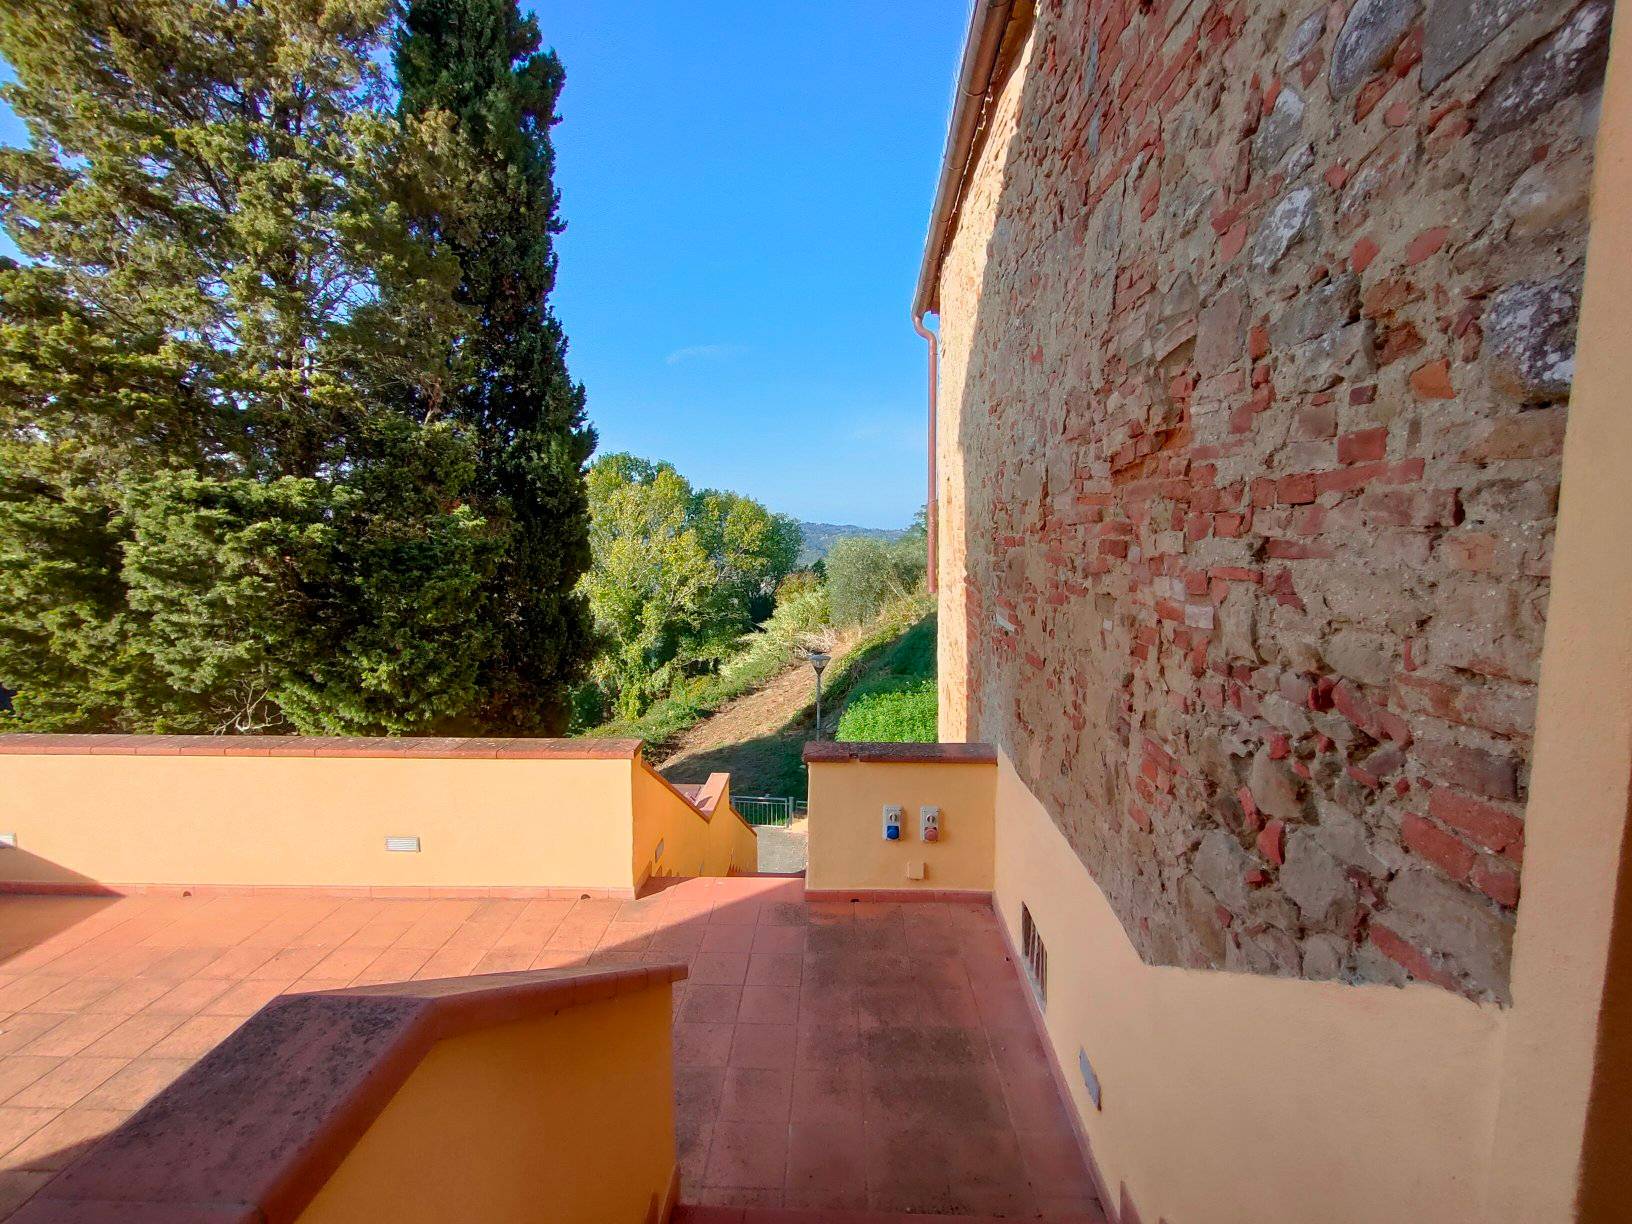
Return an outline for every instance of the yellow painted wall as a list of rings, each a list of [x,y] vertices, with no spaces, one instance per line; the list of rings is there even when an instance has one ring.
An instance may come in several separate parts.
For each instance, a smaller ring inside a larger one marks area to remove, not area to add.
[[[631,764],[628,759],[532,760],[76,755],[0,755],[0,794],[6,796],[0,831],[17,833],[18,850],[0,849],[0,881],[64,881],[87,878],[109,884],[169,884],[414,887],[553,887],[631,888]],[[396,834],[421,837],[421,853],[387,853],[383,839]]]
[[[881,763],[853,761],[809,764],[809,857],[806,886],[812,889],[944,889],[990,891],[993,885],[995,768],[986,763]],[[919,839],[919,807],[927,803],[941,807],[940,841],[927,845]],[[903,840],[886,842],[882,834],[883,806],[894,803],[903,807]],[[925,879],[915,881],[907,877],[908,862],[916,860],[926,864]]]
[[[717,801],[710,820],[710,838],[709,875],[723,875],[738,873],[750,873],[758,870],[758,842],[756,832],[735,811],[731,804],[729,779],[727,775],[715,775],[719,782]]]
[[[443,1041],[433,1048],[301,1216],[300,1224],[448,1224],[454,1220],[495,1224],[644,1224],[668,1193],[676,1163],[670,1038],[671,991],[667,985]]]
[[[635,881],[674,876],[716,875],[757,871],[758,844],[754,831],[730,808],[729,785],[722,775],[715,775],[719,795],[713,812],[706,818],[672,790],[656,772],[639,760],[634,763],[634,813],[633,861]]]
[[[1143,965],[1098,886],[1005,757],[999,755],[996,905],[1012,940],[1018,947],[1021,902],[1028,906],[1049,954],[1046,1027],[1112,1196],[1126,1180],[1143,1219],[1185,1224],[1359,1224],[1484,1221],[1479,1192],[1487,1172],[1504,1014],[1431,987],[1357,986]],[[1101,1083],[1103,1112],[1094,1110],[1078,1071],[1078,1049],[1085,1050]]]
[[[1632,1131],[1624,1085],[1631,1051],[1625,1045],[1632,987],[1632,915],[1625,895],[1616,927],[1617,879],[1632,881],[1627,834],[1632,800],[1632,500],[1627,477],[1632,451],[1632,347],[1627,340],[1632,321],[1625,286],[1632,255],[1632,23],[1624,10],[1614,21],[1595,160],[1586,271],[1569,413],[1525,825],[1525,860],[1512,963],[1513,1013],[1506,1040],[1487,1218],[1515,1223],[1569,1218],[1620,1223],[1632,1219]],[[1591,1193],[1576,1199],[1584,1177]],[[1594,1093],[1603,1097],[1589,1121]]]

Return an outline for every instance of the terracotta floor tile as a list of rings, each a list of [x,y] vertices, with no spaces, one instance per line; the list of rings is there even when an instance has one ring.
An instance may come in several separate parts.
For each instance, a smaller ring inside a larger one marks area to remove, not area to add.
[[[61,1058],[42,1056],[10,1055],[0,1057],[0,1102],[4,1102],[21,1090],[27,1087],[60,1064]]]
[[[709,925],[741,925],[753,927],[759,923],[761,908],[758,903],[750,901],[727,901],[716,905],[709,915]]]
[[[740,925],[720,924],[705,928],[699,951],[707,953],[745,953],[751,951],[756,933],[756,927]]]
[[[294,987],[293,981],[278,979],[249,979],[234,984],[208,1003],[202,1010],[201,1015],[225,1015],[246,1018],[277,997]]]
[[[754,1218],[752,1211],[760,1209],[775,1209],[783,1207],[783,1193],[781,1189],[760,1187],[748,1188],[703,1185],[698,1193],[698,1203],[703,1206],[747,1209],[747,1213],[740,1217],[746,1224]]]
[[[166,1037],[153,1045],[147,1052],[149,1056],[163,1058],[176,1057],[198,1059],[211,1050],[241,1025],[243,1018],[235,1016],[198,1016],[188,1020]]]
[[[430,950],[415,948],[393,948],[382,952],[353,982],[358,985],[379,984],[410,980],[431,955]]]
[[[1093,1187],[1074,1137],[1070,1131],[1051,1128],[1047,1130],[1016,1132],[1024,1162],[1034,1190],[1040,1196],[1092,1195]]]
[[[1045,1209],[1100,1220],[1024,991],[990,910],[977,905],[803,903],[801,880],[741,878],[667,882],[641,900],[340,899],[301,894],[205,899],[143,895],[66,910],[63,897],[14,899],[1,911],[0,1094],[76,1102],[69,1108],[0,1103],[0,1151],[20,1149],[15,1159],[0,1159],[0,1219],[11,1194],[29,1195],[71,1151],[148,1101],[279,990],[335,989],[352,982],[603,963],[689,963],[694,975],[675,989],[674,1062],[677,1143],[687,1204],[808,1208],[836,1222],[856,1208],[1024,1215]],[[60,914],[84,915],[64,931]]]
[[[188,1059],[139,1058],[130,1062],[79,1101],[80,1108],[124,1110],[133,1111],[140,1108],[194,1064]]]
[[[802,956],[806,947],[806,930],[804,926],[768,926],[763,924],[753,929],[750,951],[762,954],[787,954]]]
[[[724,1070],[722,1094],[718,1111],[719,1119],[729,1121],[758,1121],[767,1126],[785,1125],[790,1115],[794,1074],[792,1070],[745,1067],[730,1067]]]
[[[60,1170],[109,1131],[122,1123],[128,1114],[122,1111],[79,1109],[70,1109],[60,1114],[0,1158],[0,1164],[13,1169]]]
[[[790,1208],[859,1210],[866,1207],[868,1200],[866,1176],[867,1156],[865,1132],[859,1118],[848,1122],[825,1120],[818,1122],[796,1120],[790,1128],[789,1150],[783,1202]]]
[[[22,1206],[45,1184],[56,1174],[48,1171],[18,1170],[0,1171],[0,1219]]]
[[[1017,1029],[1034,1032],[1035,1024],[1028,1000],[1017,990],[984,989],[976,992],[977,1005],[982,1019],[989,1030]]]
[[[229,949],[199,972],[199,977],[223,977],[231,979],[240,979],[257,970],[271,958],[276,950],[265,946],[241,945]]]
[[[115,1014],[93,1013],[86,1012],[71,1016],[59,1024],[54,1025],[32,1041],[21,1047],[20,1053],[54,1056],[68,1056],[78,1053],[122,1023],[122,1017]]]
[[[174,985],[171,990],[154,1001],[146,1010],[187,1016],[197,1014],[232,986],[232,980],[225,978],[195,977]]]
[[[1070,1127],[1069,1117],[1053,1077],[1045,1068],[1040,1067],[1028,1074],[1000,1076],[1004,1097],[1007,1102],[1012,1126],[1018,1131],[1068,1131]]]
[[[951,1185],[974,1193],[961,1204],[967,1209],[980,1208],[991,1214],[1030,1212],[1033,1197],[1028,1173],[1015,1132],[1006,1125],[987,1128],[958,1128],[949,1137],[953,1160]]]
[[[728,1064],[734,1025],[730,1023],[688,1023],[681,1021],[674,1024],[674,1058],[677,1066],[705,1066],[724,1067]]]
[[[604,943],[589,955],[589,963],[593,965],[625,965],[645,963],[647,939],[636,942],[621,941],[610,944]]]
[[[797,1043],[797,1027],[792,1024],[739,1024],[734,1029],[729,1065],[740,1067],[783,1069],[795,1066]]]
[[[171,1033],[189,1018],[185,1015],[148,1011],[126,1018],[117,1026],[86,1048],[85,1055],[128,1059],[141,1056],[154,1044]]]
[[[826,1062],[813,1066],[800,1065],[795,1068],[790,1118],[796,1123],[848,1124],[862,1118],[864,1110],[863,1076],[860,1067],[852,1064]]]
[[[745,982],[749,959],[748,953],[726,952],[700,952],[692,957],[690,981],[696,984],[713,984],[740,985]]]
[[[801,984],[802,970],[802,957],[796,954],[754,952],[750,954],[746,978],[747,985],[791,986],[796,987]]]
[[[525,971],[530,968],[536,952],[529,948],[496,948],[482,956],[471,972],[478,974]]]
[[[800,1014],[803,1021],[813,1024],[822,1024],[833,1028],[854,1029],[858,1026],[859,1006],[855,993],[845,988],[823,988],[806,980],[801,983],[801,999]]]
[[[946,1212],[953,1205],[950,1187],[954,1174],[953,1151],[948,1135],[927,1125],[898,1120],[865,1123],[865,1159],[869,1209],[873,1210],[924,1213]]]
[[[472,947],[451,947],[444,946],[430,954],[415,971],[413,977],[418,980],[429,980],[465,976],[475,972],[475,967],[486,954],[484,950]]]
[[[347,945],[332,950],[307,972],[306,977],[350,981],[365,970],[379,956],[379,950],[371,947]]]
[[[970,1128],[999,1128],[1008,1124],[1008,1112],[995,1076],[892,1073],[868,1066],[863,1069],[864,1113],[868,1121],[885,1119],[914,1124],[942,1124]]]
[[[0,1011],[13,1012],[31,1010],[45,1010],[35,1006],[43,999],[62,988],[72,985],[74,979],[44,974],[35,974],[17,979],[0,988]]]
[[[312,972],[319,963],[327,957],[329,950],[323,947],[292,947],[278,952],[251,971],[246,977],[254,979],[276,979],[291,981]]]
[[[62,1111],[54,1109],[0,1106],[0,1155],[9,1153],[58,1116]]]
[[[707,1187],[760,1188],[780,1191],[783,1186],[787,1162],[788,1130],[787,1126],[768,1126],[755,1122],[721,1122],[715,1126],[704,1178]]]
[[[589,952],[566,949],[545,948],[534,960],[531,969],[579,967],[587,963]]]
[[[81,1055],[66,1059],[9,1098],[7,1104],[21,1108],[68,1109],[122,1068],[127,1060],[116,1058],[98,1058]]]
[[[218,947],[180,947],[169,951],[151,963],[145,971],[146,976],[162,980],[181,982],[194,977],[220,957],[227,949]]]
[[[87,1011],[98,1000],[114,991],[120,984],[116,978],[84,978],[72,981],[40,999],[35,1006],[37,1010],[51,1012],[70,1012]]]
[[[741,1001],[737,1016],[737,1023],[796,1024],[798,1017],[800,993],[797,986],[749,985],[743,987]]]
[[[93,1012],[130,1015],[142,1010],[174,988],[174,984],[167,981],[140,978],[124,982],[113,991],[99,998],[84,1010]]]
[[[685,999],[679,1015],[680,1020],[687,1023],[735,1023],[740,1006],[743,988],[739,986],[707,983],[691,979],[687,984]]]

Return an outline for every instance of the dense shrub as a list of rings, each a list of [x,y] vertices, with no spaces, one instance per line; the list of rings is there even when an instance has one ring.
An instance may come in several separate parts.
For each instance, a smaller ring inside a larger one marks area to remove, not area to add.
[[[840,627],[871,622],[888,606],[915,593],[923,585],[926,563],[923,539],[913,534],[893,543],[865,537],[847,537],[836,542],[824,560],[834,623]]]
[[[878,685],[852,696],[840,718],[835,739],[842,741],[903,742],[935,742],[937,738],[937,705],[936,682],[933,678],[889,677]]]

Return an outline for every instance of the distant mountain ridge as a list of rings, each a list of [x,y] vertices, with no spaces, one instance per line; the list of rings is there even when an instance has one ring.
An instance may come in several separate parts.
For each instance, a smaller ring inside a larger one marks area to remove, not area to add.
[[[893,541],[905,535],[905,529],[884,529],[838,524],[803,522],[799,523],[805,543],[799,552],[797,564],[806,566],[825,556],[837,540],[849,537],[866,537]]]

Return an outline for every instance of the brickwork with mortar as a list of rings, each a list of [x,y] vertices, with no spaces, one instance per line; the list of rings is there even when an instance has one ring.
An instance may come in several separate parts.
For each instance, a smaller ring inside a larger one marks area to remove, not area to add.
[[[1611,12],[1608,0],[1356,0],[1354,4],[1047,1],[997,105],[942,276],[944,606],[964,616],[942,639],[967,706],[942,715],[969,737],[1001,744],[1093,874],[1147,962],[1355,982],[1425,980],[1481,1000],[1504,1002],[1523,855],[1528,762],[1586,229],[1592,143]]]

